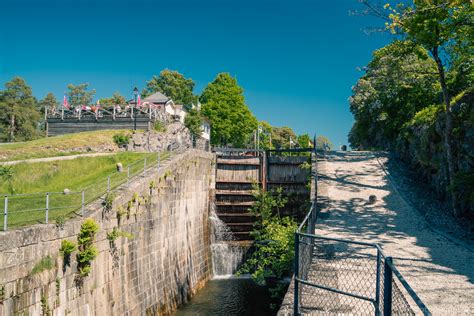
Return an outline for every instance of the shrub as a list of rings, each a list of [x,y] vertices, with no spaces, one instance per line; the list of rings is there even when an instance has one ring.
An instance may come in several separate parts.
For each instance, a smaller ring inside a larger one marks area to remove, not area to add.
[[[117,144],[118,147],[122,148],[127,146],[130,140],[131,136],[132,135],[120,133],[119,134],[115,134],[113,137],[113,141]]]
[[[242,266],[239,270],[237,274],[250,273],[255,281],[260,284],[264,284],[266,278],[273,277],[280,278],[291,273],[294,256],[294,234],[297,228],[297,224],[294,219],[287,217],[280,217],[279,209],[285,205],[287,201],[282,195],[282,190],[280,187],[275,193],[266,192],[255,186],[254,187],[254,196],[257,200],[250,210],[251,213],[257,216],[253,231],[251,233],[255,240],[255,250],[250,257]]]
[[[116,194],[108,192],[105,197],[104,202],[103,204],[106,211],[110,211],[112,208],[113,202],[115,198],[115,195]]]
[[[56,227],[60,229],[63,229],[65,222],[65,217],[61,215],[60,215],[55,218]]]
[[[107,233],[107,238],[110,242],[114,242],[118,237],[124,237],[129,239],[133,239],[134,238],[133,234],[127,232],[121,231],[115,228],[113,228],[113,229],[111,232]]]
[[[96,258],[98,254],[98,250],[93,244],[96,235],[99,230],[99,226],[93,219],[89,218],[82,224],[80,232],[78,236],[78,248],[79,250],[77,256],[78,266],[78,270],[81,277],[85,277],[88,276],[91,270],[91,262]]]
[[[67,240],[63,240],[61,244],[61,246],[59,250],[63,255],[64,256],[70,256],[76,249],[76,244],[73,242]]]
[[[153,126],[154,131],[159,132],[164,132],[166,128],[165,129],[165,125],[160,121],[156,121]]]

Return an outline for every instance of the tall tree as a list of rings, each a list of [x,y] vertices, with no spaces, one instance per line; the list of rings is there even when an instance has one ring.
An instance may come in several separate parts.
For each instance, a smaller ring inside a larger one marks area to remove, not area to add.
[[[37,109],[37,102],[34,96],[33,98],[31,87],[26,84],[25,80],[19,77],[15,77],[4,85],[6,89],[0,92],[0,137],[9,142],[27,140],[33,139],[38,133],[38,125],[40,118],[40,114]]]
[[[410,41],[394,41],[394,42],[374,52],[373,58],[366,68],[366,73],[361,77],[353,88],[353,93],[349,100],[351,112],[355,115],[355,122],[350,134],[349,139],[353,148],[379,148],[388,149],[393,148],[403,124],[409,120],[420,110],[426,106],[437,102],[437,95],[439,91],[439,85],[436,78],[436,65],[428,56],[428,51]]]
[[[95,89],[88,91],[89,83],[83,83],[76,85],[70,84],[69,83],[67,87],[69,91],[67,93],[69,99],[69,103],[74,107],[83,105],[87,105],[91,103],[94,96],[96,92]]]
[[[127,103],[125,97],[120,94],[119,92],[115,92],[110,98],[100,98],[99,101],[101,105],[123,105]]]
[[[146,87],[142,92],[143,98],[156,92],[160,92],[170,98],[176,103],[188,106],[195,102],[196,98],[193,93],[193,91],[195,84],[191,78],[186,78],[180,73],[173,70],[166,69],[161,71],[159,76],[154,75],[151,80],[147,82]]]
[[[211,143],[215,145],[224,145],[231,144],[237,147],[241,147],[246,144],[253,134],[257,127],[258,122],[245,103],[243,90],[238,84],[236,79],[227,73],[220,73],[204,90],[200,98],[202,104],[202,112],[204,116],[208,117],[212,124],[211,135]]]
[[[453,185],[456,171],[454,161],[454,154],[452,138],[453,131],[452,94],[448,85],[446,73],[450,55],[442,53],[450,47],[457,46],[461,47],[466,46],[465,42],[472,43],[474,24],[474,7],[471,0],[414,0],[413,5],[406,6],[403,2],[392,8],[388,3],[384,7],[388,14],[376,9],[376,13],[387,19],[386,26],[394,33],[400,32],[413,42],[427,49],[436,64],[438,77],[442,92],[445,111],[444,144],[447,164],[449,185]],[[455,215],[459,215],[456,200],[456,196],[452,193],[452,204]]]

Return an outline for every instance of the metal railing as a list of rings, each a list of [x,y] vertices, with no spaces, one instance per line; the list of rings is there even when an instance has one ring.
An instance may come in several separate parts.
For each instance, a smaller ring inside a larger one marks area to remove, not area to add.
[[[394,264],[392,258],[385,255],[378,244],[315,235],[315,228],[318,217],[317,200],[315,197],[309,211],[295,234],[294,291],[293,315],[317,313],[390,315],[394,314],[413,315],[418,314],[431,315],[428,309],[403,277]],[[316,178],[317,183],[317,171],[312,173]]]
[[[0,220],[1,230],[6,231],[8,228],[22,226],[37,223],[43,223],[47,224],[59,217],[65,217],[76,215],[84,217],[86,206],[92,202],[97,200],[124,184],[129,186],[131,181],[147,174],[147,172],[153,169],[159,169],[163,162],[170,159],[173,152],[169,151],[150,154],[143,159],[134,162],[123,167],[122,172],[116,171],[78,191],[48,192],[25,194],[5,194],[0,200]]]

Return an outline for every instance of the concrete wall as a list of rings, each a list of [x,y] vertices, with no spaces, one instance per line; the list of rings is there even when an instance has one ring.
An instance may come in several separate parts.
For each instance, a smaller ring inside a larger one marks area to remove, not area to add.
[[[40,315],[49,311],[54,315],[156,315],[169,314],[204,285],[211,275],[211,266],[208,213],[209,209],[209,190],[214,184],[214,159],[212,154],[194,151],[190,151],[176,157],[161,169],[132,183],[130,188],[122,188],[114,201],[112,209],[107,211],[99,202],[90,207],[88,216],[96,219],[101,226],[95,242],[100,254],[92,263],[92,272],[84,281],[82,285],[77,281],[76,252],[71,255],[71,265],[63,268],[63,259],[59,251],[61,241],[65,239],[76,241],[83,218],[70,220],[60,229],[53,225],[37,225],[0,234],[0,315]],[[55,267],[36,274],[32,274],[33,267],[48,254],[55,260]],[[110,243],[106,234],[114,228],[133,235],[133,239],[121,237]],[[130,202],[129,212],[119,217],[117,211],[124,211]],[[140,197],[133,202],[136,192]]]

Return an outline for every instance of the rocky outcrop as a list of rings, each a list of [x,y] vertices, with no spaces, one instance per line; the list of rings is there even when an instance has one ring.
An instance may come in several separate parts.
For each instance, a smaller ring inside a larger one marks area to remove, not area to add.
[[[177,150],[192,147],[192,139],[189,130],[180,122],[174,122],[166,126],[166,130],[163,132],[159,132],[152,130],[141,133],[134,133],[131,138],[128,146],[128,150],[142,152],[148,152],[168,150]]]
[[[399,136],[395,153],[412,166],[415,173],[427,182],[440,198],[448,198],[451,190],[456,194],[462,211],[464,216],[474,222],[474,108],[473,104],[474,95],[469,95],[453,107],[453,130],[454,160],[456,170],[454,183],[449,186],[445,149],[443,142],[443,136],[445,125],[445,111],[439,110],[434,114],[426,110],[426,115],[415,118]]]

